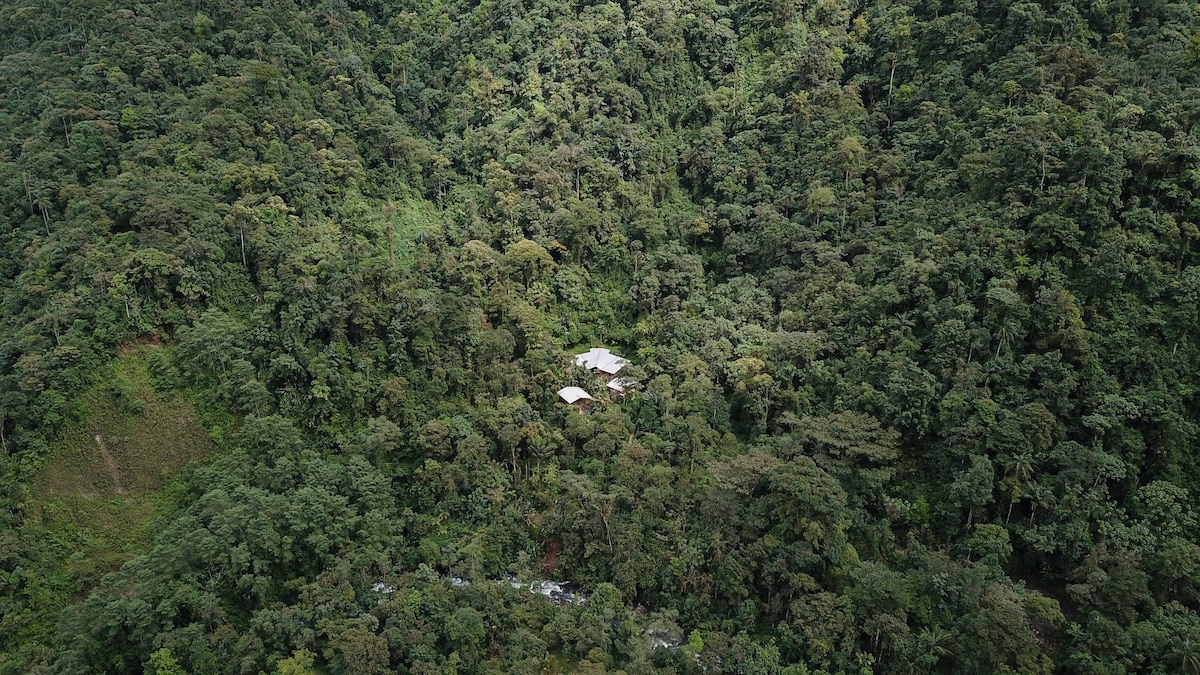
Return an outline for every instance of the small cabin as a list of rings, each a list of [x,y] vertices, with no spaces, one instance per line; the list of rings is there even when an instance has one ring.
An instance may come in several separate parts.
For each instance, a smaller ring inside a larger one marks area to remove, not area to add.
[[[619,378],[614,378],[606,384],[611,396],[618,399],[622,399],[636,387],[638,383],[635,381]]]
[[[581,414],[585,414],[591,411],[594,403],[593,397],[580,387],[570,386],[560,389],[557,393],[563,401],[577,408]]]

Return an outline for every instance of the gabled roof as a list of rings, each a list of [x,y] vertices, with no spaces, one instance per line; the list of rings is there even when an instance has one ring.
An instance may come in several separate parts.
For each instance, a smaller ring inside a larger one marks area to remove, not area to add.
[[[594,400],[585,390],[578,387],[569,386],[558,390],[558,394],[567,404],[573,404],[580,400]]]
[[[575,362],[577,366],[589,369],[593,369],[597,367],[601,356],[611,355],[611,353],[608,349],[600,348],[593,348],[587,352],[576,355]]]
[[[616,392],[623,394],[630,390],[638,384],[634,381],[619,378],[615,378],[607,383],[607,388]]]
[[[575,360],[576,365],[589,369],[595,369],[610,375],[614,375],[630,362],[617,355],[613,354],[607,349],[598,347],[581,354],[576,355]]]

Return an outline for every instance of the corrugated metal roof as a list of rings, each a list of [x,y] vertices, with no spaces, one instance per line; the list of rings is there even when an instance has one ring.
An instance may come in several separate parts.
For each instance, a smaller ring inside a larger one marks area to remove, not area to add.
[[[601,358],[611,353],[608,349],[600,348],[593,348],[587,352],[580,354],[575,357],[575,362],[578,366],[590,369],[596,368]]]
[[[590,400],[594,399],[586,391],[578,387],[573,386],[569,386],[558,390],[558,394],[566,403],[571,404],[583,399]]]
[[[619,393],[625,393],[637,385],[636,381],[615,378],[607,383],[607,388]]]
[[[600,371],[610,375],[614,375],[630,362],[621,357],[609,353],[608,358],[602,359],[596,368]]]
[[[608,349],[596,347],[584,353],[576,355],[575,360],[576,365],[589,369],[595,369],[613,376],[625,366],[629,364],[628,360],[612,353]]]

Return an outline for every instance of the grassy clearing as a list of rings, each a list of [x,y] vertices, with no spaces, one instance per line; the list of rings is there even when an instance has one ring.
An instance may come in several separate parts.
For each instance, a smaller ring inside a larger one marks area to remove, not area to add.
[[[192,402],[180,396],[156,391],[148,366],[151,355],[162,347],[141,344],[124,350],[95,384],[79,395],[80,421],[65,429],[34,483],[25,534],[44,546],[44,555],[60,560],[57,590],[75,600],[88,591],[100,576],[149,548],[153,538],[152,526],[157,516],[165,514],[171,507],[161,489],[186,465],[207,455],[214,449]]]
[[[411,263],[416,241],[421,235],[436,231],[439,227],[440,218],[436,206],[428,201],[410,198],[394,201],[391,206],[384,209],[395,208],[395,215],[391,218],[394,229],[392,236],[396,263],[403,267],[408,267]],[[387,219],[385,214],[385,229]]]

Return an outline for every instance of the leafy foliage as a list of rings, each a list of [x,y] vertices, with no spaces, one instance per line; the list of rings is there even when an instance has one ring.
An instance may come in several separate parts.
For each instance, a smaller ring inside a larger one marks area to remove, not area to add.
[[[1193,672],[1200,663],[1200,534],[1194,509],[1200,274],[1195,133],[1199,20],[1194,5],[1170,2],[949,3],[843,0],[804,3],[650,0],[617,3],[338,1],[201,4],[164,0],[135,5],[25,0],[0,9],[0,129],[0,672],[981,672]],[[164,396],[194,399],[221,454],[177,474],[156,538],[114,573],[74,589],[34,582],[52,566],[36,511],[38,477],[122,346],[153,338],[171,347],[146,365]],[[639,392],[619,401],[569,357],[599,342],[629,357]],[[501,583],[509,578],[570,578],[592,593],[586,604],[559,607]],[[597,393],[595,412],[581,416],[554,395],[568,384]]]

